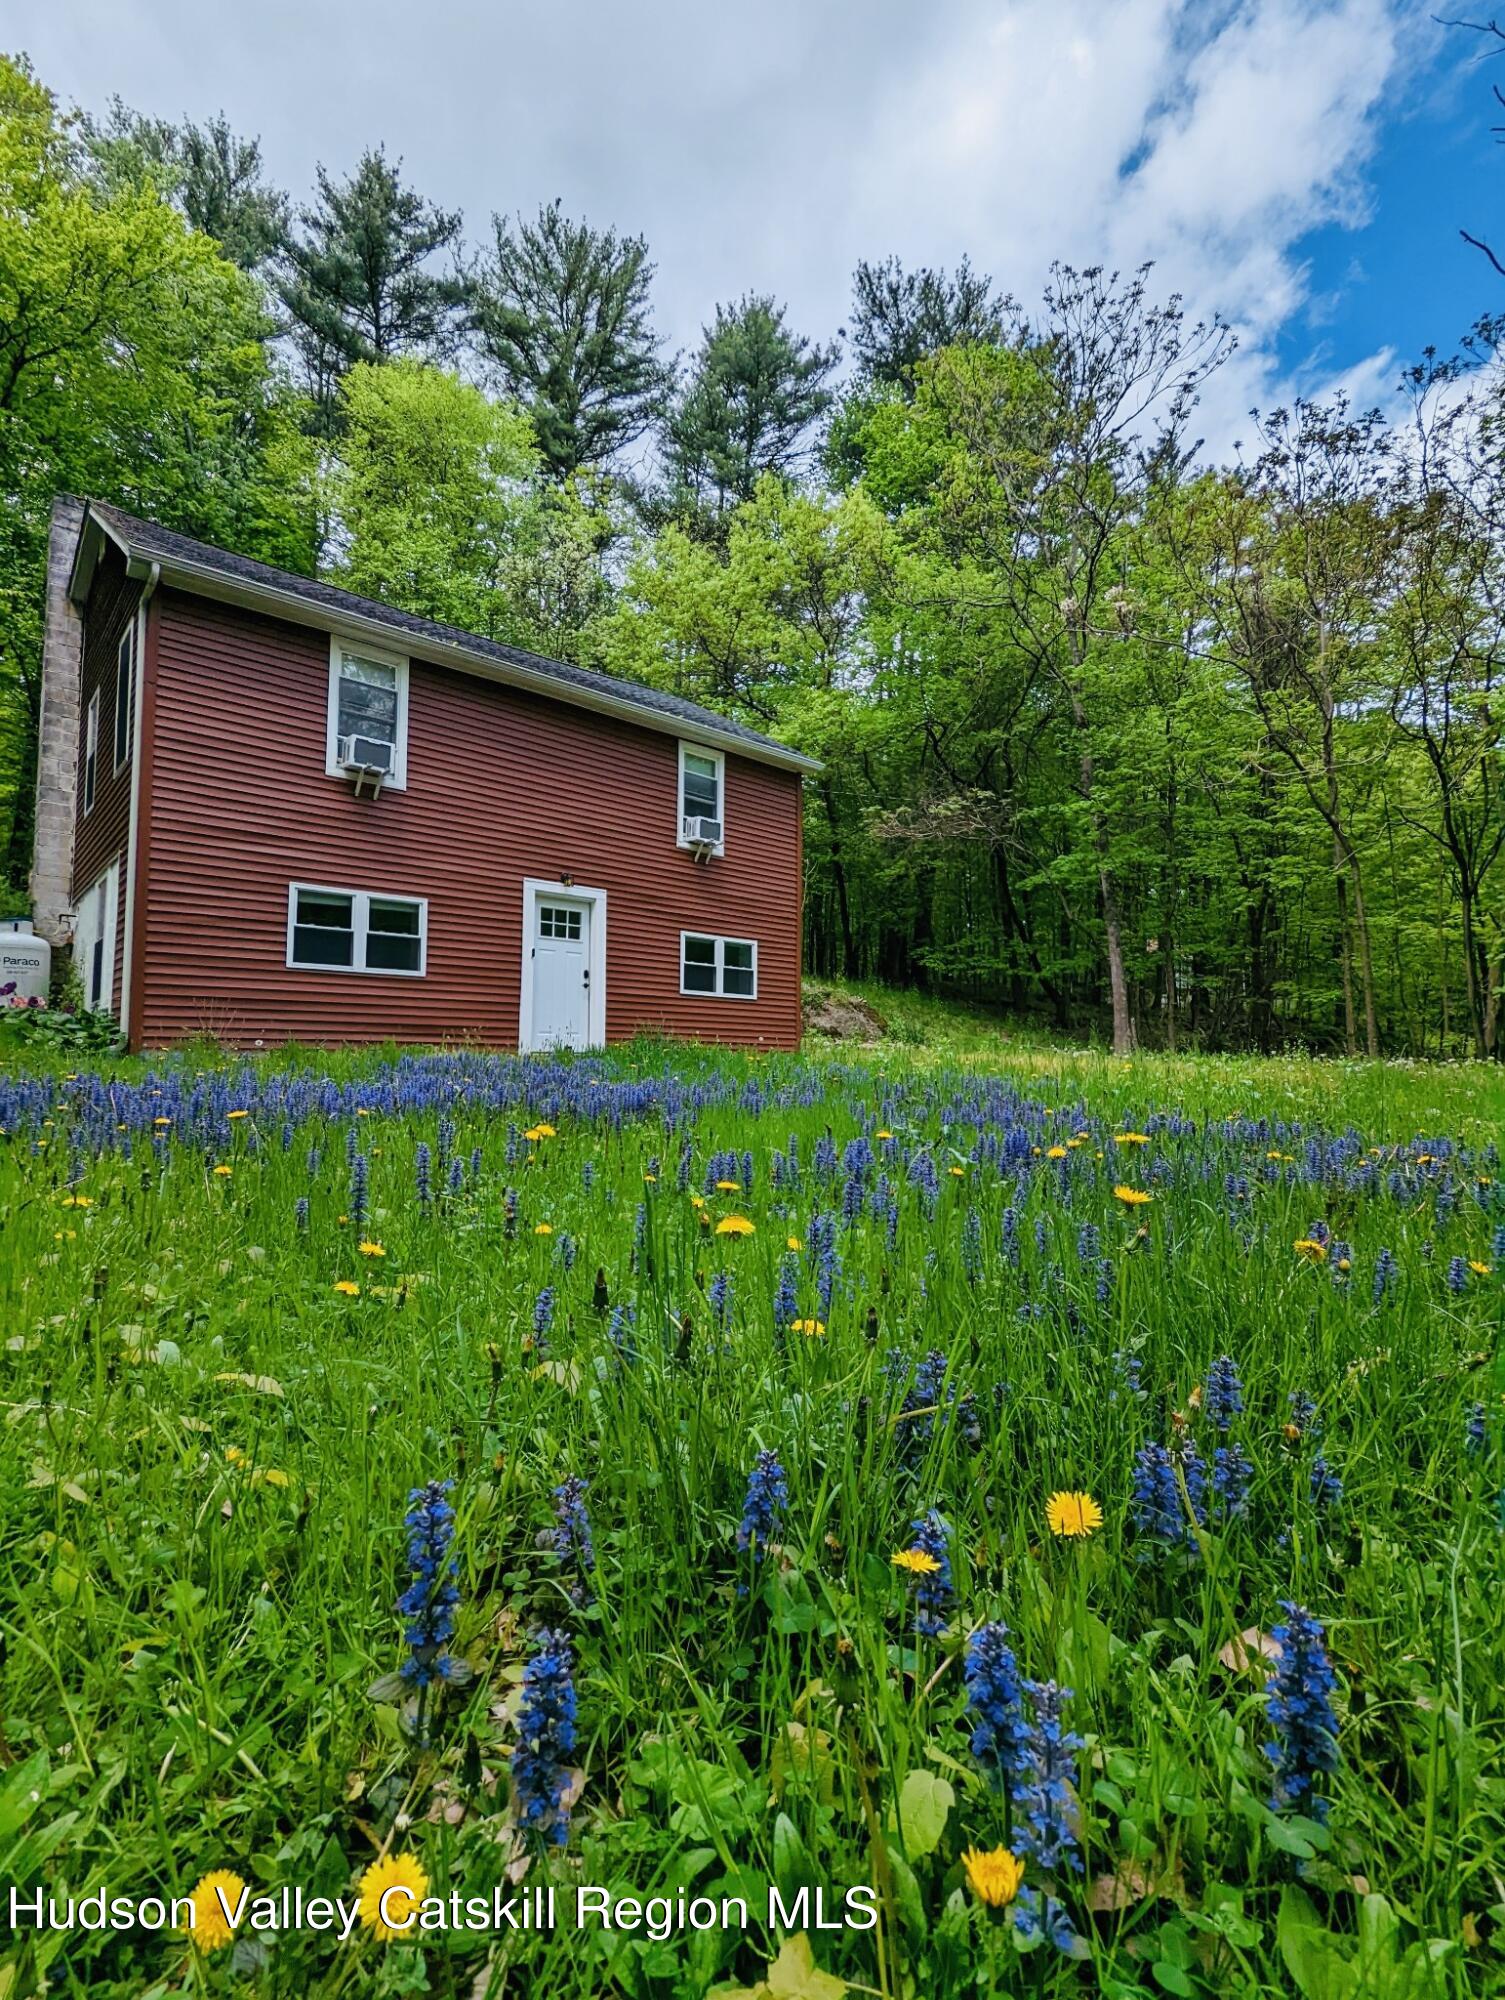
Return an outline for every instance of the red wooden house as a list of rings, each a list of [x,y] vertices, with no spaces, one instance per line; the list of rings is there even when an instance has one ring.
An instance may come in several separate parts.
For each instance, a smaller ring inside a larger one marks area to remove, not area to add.
[[[801,773],[816,766],[784,745],[678,697],[501,645],[186,538],[102,504],[61,501],[55,517],[45,653],[34,899],[38,929],[71,940],[89,1003],[114,1011],[135,1048],[206,1034],[237,1043],[454,1040],[526,1048],[599,1046],[645,1029],[729,1043],[791,1048],[800,1039]]]

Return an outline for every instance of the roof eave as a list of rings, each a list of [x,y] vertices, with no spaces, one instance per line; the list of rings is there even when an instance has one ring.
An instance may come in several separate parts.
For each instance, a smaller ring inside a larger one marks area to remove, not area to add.
[[[111,524],[89,509],[82,526],[69,588],[76,602],[86,597],[103,536],[120,548],[130,573],[144,575],[157,568],[162,583],[246,609],[270,611],[287,620],[351,639],[373,641],[390,648],[398,641],[424,659],[432,658],[465,672],[680,739],[700,741],[745,759],[802,774],[819,772],[820,761],[775,744],[755,743],[731,732],[659,711],[625,698],[582,688],[514,662],[499,661],[452,642],[407,634],[380,619],[312,603],[297,594],[173,557],[150,558],[132,547]]]

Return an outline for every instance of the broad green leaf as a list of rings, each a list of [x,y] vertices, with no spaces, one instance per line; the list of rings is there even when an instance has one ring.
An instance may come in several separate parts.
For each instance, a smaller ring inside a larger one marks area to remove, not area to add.
[[[950,1783],[927,1769],[914,1769],[907,1774],[901,1787],[899,1801],[900,1822],[906,1854],[912,1861],[931,1855],[940,1843],[948,1816],[955,1801],[955,1793]]]
[[[1357,1973],[1341,1952],[1337,1941],[1321,1926],[1309,1898],[1295,1885],[1287,1885],[1283,1891],[1277,1919],[1277,1942],[1284,1964],[1304,2000],[1352,2000],[1360,1992]]]
[[[0,1841],[8,1840],[19,1830],[48,1792],[49,1762],[46,1751],[37,1751],[8,1776],[0,1792]]]

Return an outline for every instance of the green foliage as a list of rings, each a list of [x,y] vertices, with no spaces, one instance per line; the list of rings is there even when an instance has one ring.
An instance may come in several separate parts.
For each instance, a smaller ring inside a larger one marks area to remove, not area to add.
[[[298,230],[287,238],[279,264],[278,294],[290,318],[309,389],[326,428],[335,421],[337,384],[345,371],[359,361],[383,361],[406,355],[443,359],[453,352],[469,287],[456,269],[444,274],[430,268],[437,254],[457,252],[462,218],[432,205],[400,180],[401,162],[390,165],[381,146],[365,153],[353,173],[341,181],[319,167],[316,201],[298,209]]]
[[[853,299],[848,338],[858,369],[867,383],[914,396],[919,364],[949,346],[995,344],[1003,338],[1002,314],[992,295],[992,282],[985,274],[974,272],[964,256],[953,272],[922,267],[907,272],[898,258],[891,256],[880,263],[860,262],[853,275]]]
[[[549,652],[575,652],[605,600],[602,554],[614,531],[597,498],[585,485],[554,486],[539,478],[539,450],[528,418],[514,405],[495,403],[458,377],[407,358],[382,366],[357,362],[341,383],[339,437],[326,465],[323,492],[340,553],[336,577],[355,591],[485,636]]]
[[[541,209],[535,221],[494,219],[494,249],[477,271],[474,310],[475,329],[481,353],[493,365],[505,390],[522,404],[532,419],[545,462],[558,477],[603,464],[648,430],[670,379],[651,323],[649,294],[653,272],[644,240],[595,230],[567,218],[557,200]]]
[[[191,227],[211,239],[227,259],[246,271],[261,272],[286,242],[290,209],[285,195],[265,183],[259,139],[236,136],[221,113],[200,126],[185,120],[180,126],[134,112],[116,97],[102,123],[85,116],[81,121],[82,137],[102,182],[109,190],[150,182],[173,201]]]
[[[663,421],[662,444],[669,482],[668,506],[704,531],[719,528],[731,507],[751,500],[761,477],[794,472],[808,450],[811,430],[835,400],[829,382],[839,351],[792,332],[785,324],[784,311],[771,297],[748,295],[734,305],[717,307],[714,324],[706,327],[690,376]]]
[[[81,1054],[96,1054],[118,1050],[124,1045],[117,1020],[108,1012],[69,1007],[11,1007],[0,1013],[0,1059],[13,1061],[20,1055],[34,1051],[58,1050]]]
[[[191,229],[149,178],[104,187],[83,168],[68,122],[25,66],[0,60],[0,496],[0,619],[5,631],[0,781],[7,836],[5,871],[13,894],[24,879],[28,850],[46,540],[52,500],[60,489],[109,498],[184,530],[297,569],[311,567],[313,514],[298,407],[270,365],[268,325],[256,286]]]

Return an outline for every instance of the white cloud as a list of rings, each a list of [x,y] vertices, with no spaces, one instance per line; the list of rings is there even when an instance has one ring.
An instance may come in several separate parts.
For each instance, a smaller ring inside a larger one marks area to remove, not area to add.
[[[894,251],[908,263],[971,260],[1026,302],[1037,297],[1051,259],[1129,267],[1154,258],[1156,287],[1183,291],[1194,314],[1219,310],[1240,329],[1241,351],[1210,392],[1203,414],[1219,441],[1250,403],[1290,391],[1274,363],[1274,339],[1309,305],[1312,283],[1296,247],[1315,224],[1361,219],[1376,121],[1403,103],[1409,19],[1398,0],[941,0],[920,11],[906,0],[651,0],[636,9],[583,0],[490,9],[433,0],[416,15],[407,0],[269,0],[251,15],[235,0],[11,0],[9,33],[62,95],[98,108],[112,92],[159,116],[224,109],[238,127],[262,133],[273,175],[301,192],[319,158],[338,170],[379,137],[428,196],[465,211],[472,237],[483,237],[491,210],[529,209],[558,193],[572,210],[647,235],[659,268],[659,316],[675,346],[691,346],[716,302],[755,288],[787,300],[796,326],[824,336],[846,317],[853,264]],[[1315,344],[1303,381],[1317,387],[1327,362]]]
[[[1128,269],[1153,260],[1152,288],[1183,293],[1192,316],[1220,313],[1238,330],[1239,351],[1203,395],[1202,426],[1220,448],[1236,434],[1249,407],[1298,387],[1278,380],[1273,338],[1309,301],[1311,279],[1293,249],[1305,232],[1325,222],[1358,223],[1365,217],[1364,166],[1375,140],[1375,121],[1400,62],[1392,0],[1259,0],[1219,12],[1202,0],[1130,0],[1106,10],[1087,0],[1014,0],[969,23],[887,104],[887,121],[861,168],[856,208],[870,237],[882,228],[914,258],[969,252],[1026,300],[1038,294],[1051,258]],[[1350,386],[1379,381],[1392,360],[1388,350],[1348,369]],[[1320,356],[1298,386],[1321,388]]]

